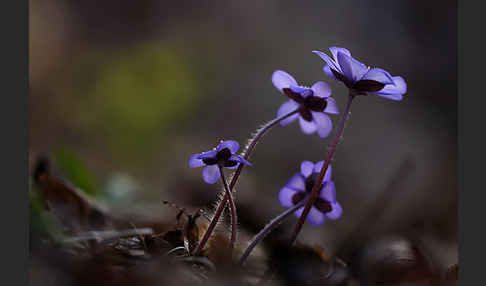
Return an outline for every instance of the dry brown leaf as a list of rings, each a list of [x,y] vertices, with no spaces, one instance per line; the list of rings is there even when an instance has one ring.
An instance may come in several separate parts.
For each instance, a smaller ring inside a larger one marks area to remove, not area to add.
[[[110,225],[112,220],[104,208],[94,202],[86,195],[68,183],[50,174],[48,159],[41,159],[37,162],[34,174],[35,181],[41,192],[43,201],[46,208],[49,211],[60,221],[62,226],[72,233],[77,233],[94,230],[103,230]]]

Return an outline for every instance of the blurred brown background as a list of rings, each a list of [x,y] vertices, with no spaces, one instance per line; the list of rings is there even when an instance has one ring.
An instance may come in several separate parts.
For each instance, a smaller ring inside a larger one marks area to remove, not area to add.
[[[169,1],[147,0],[130,1],[30,0],[30,152],[32,164],[38,154],[47,153],[55,162],[59,171],[113,209],[128,213],[142,211],[154,216],[175,213],[159,203],[167,198],[183,206],[196,208],[210,206],[221,187],[203,183],[200,169],[188,169],[187,161],[191,154],[211,149],[222,139],[235,139],[243,145],[251,133],[261,124],[275,117],[278,108],[285,100],[271,84],[271,74],[276,69],[283,69],[308,86],[319,79],[329,83],[340,108],[344,107],[346,91],[343,86],[326,77],[322,69],[324,62],[310,52],[316,49],[327,52],[329,46],[347,47],[355,57],[369,65],[383,68],[406,79],[409,89],[402,102],[396,102],[373,96],[359,98],[353,107],[351,118],[333,164],[333,175],[337,189],[337,196],[344,209],[343,217],[318,228],[305,227],[301,237],[302,241],[315,242],[332,251],[337,251],[340,242],[359,226],[369,230],[373,227],[373,233],[419,233],[445,265],[457,262],[456,91],[456,1],[275,1]],[[292,174],[298,171],[301,160],[323,160],[330,140],[302,134],[296,122],[284,128],[278,126],[267,135],[252,157],[253,167],[246,169],[238,184],[237,205],[242,229],[252,234],[283,209],[276,200],[278,192]],[[281,229],[286,235],[296,220],[292,217]],[[360,220],[375,206],[379,211],[368,219]],[[339,117],[332,116],[335,126]]]

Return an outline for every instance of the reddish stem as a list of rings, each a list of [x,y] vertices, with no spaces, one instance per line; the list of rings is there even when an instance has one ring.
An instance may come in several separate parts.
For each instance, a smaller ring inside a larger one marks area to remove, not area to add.
[[[236,229],[237,223],[236,209],[232,195],[228,185],[226,181],[222,166],[219,166],[219,168],[221,175],[222,182],[225,190],[225,196],[229,198],[229,202],[231,218],[231,230],[230,249],[230,253],[232,254],[236,240],[237,233]]]
[[[272,230],[280,224],[286,218],[293,213],[298,209],[304,205],[305,201],[303,199],[302,201],[290,208],[286,210],[282,213],[273,219],[256,235],[254,237],[251,241],[246,249],[240,259],[240,265],[243,265],[250,254],[256,245],[266,237],[270,232]]]
[[[304,224],[312,206],[317,198],[326,172],[333,158],[337,146],[341,140],[343,132],[345,127],[345,123],[350,113],[351,103],[355,96],[350,94],[341,120],[340,125],[335,138],[329,150],[325,159],[325,162],[315,183],[312,189],[303,211],[293,231],[290,244],[293,246]]]
[[[209,225],[207,229],[195,250],[194,249],[193,255],[197,255],[204,247],[215,228],[222,214],[227,202],[229,198],[228,193],[225,193],[224,197],[220,202]],[[243,157],[247,160],[249,160],[250,155],[253,150],[259,141],[265,133],[281,121],[299,112],[298,109],[278,118],[274,119],[266,124],[258,130],[257,134],[252,138],[245,151]],[[240,163],[233,176],[229,186],[230,192],[232,191],[245,165]]]

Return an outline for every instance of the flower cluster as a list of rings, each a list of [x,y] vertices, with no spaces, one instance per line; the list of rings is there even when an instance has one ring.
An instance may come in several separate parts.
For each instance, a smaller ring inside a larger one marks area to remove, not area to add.
[[[305,219],[312,225],[322,225],[327,218],[335,220],[341,217],[343,210],[340,204],[336,199],[336,191],[334,183],[331,179],[331,162],[336,148],[342,136],[346,120],[350,111],[351,103],[355,97],[373,94],[392,100],[402,100],[407,88],[405,81],[401,76],[394,76],[380,68],[372,68],[353,58],[347,49],[338,47],[330,47],[331,57],[321,51],[312,51],[324,60],[326,64],[323,69],[326,75],[333,79],[343,83],[349,90],[348,102],[342,116],[338,130],[326,157],[327,163],[320,161],[314,164],[310,161],[302,161],[300,168],[300,173],[294,174],[280,191],[278,197],[281,204],[289,209],[274,219],[261,230],[251,242],[241,258],[242,264],[253,248],[274,226],[279,224],[288,215],[294,213],[299,219],[291,241],[295,241]],[[305,134],[317,133],[320,138],[326,138],[330,135],[333,125],[329,114],[335,115],[340,113],[337,103],[331,96],[331,87],[323,81],[316,82],[310,87],[299,85],[293,76],[283,70],[276,70],[272,75],[272,83],[288,100],[280,106],[277,112],[277,118],[264,125],[251,140],[243,156],[235,154],[239,148],[239,144],[232,140],[222,141],[215,149],[202,153],[195,154],[191,156],[188,163],[190,168],[205,166],[203,172],[203,180],[211,185],[221,178],[226,192],[224,199],[220,201],[213,218],[195,253],[201,251],[218,221],[224,209],[227,201],[229,202],[232,218],[232,232],[231,247],[236,241],[236,212],[231,190],[245,165],[251,166],[250,162],[246,161],[256,144],[268,130],[277,125],[285,126],[298,119],[301,130]],[[229,185],[222,174],[224,168],[237,169]]]
[[[235,154],[239,148],[239,143],[232,140],[227,140],[221,142],[215,149],[205,152],[192,155],[189,160],[188,164],[190,168],[205,166],[203,170],[203,178],[206,183],[213,184],[221,177],[219,166],[234,169],[238,167],[238,164],[245,164],[251,166],[251,163],[240,156]]]
[[[293,111],[298,110],[298,114],[293,115],[281,121],[280,124],[284,126],[292,122],[298,118],[302,131],[306,134],[311,134],[317,131],[318,135],[322,138],[326,138],[330,133],[332,129],[332,121],[326,113],[335,114],[339,113],[337,105],[335,101],[331,96],[331,90],[328,84],[321,81],[317,82],[310,88],[299,86],[294,78],[289,74],[280,70],[276,70],[272,76],[272,81],[274,85],[278,90],[290,99],[279,108],[277,115],[279,117],[283,116]]]
[[[323,69],[328,76],[336,80],[343,82],[354,94],[358,95],[375,94],[393,100],[402,100],[402,95],[407,91],[407,86],[403,78],[399,76],[392,76],[385,70],[378,68],[371,68],[353,58],[348,50],[344,48],[332,47],[330,49],[333,59],[323,52],[317,51],[312,51],[321,57],[326,63]]]
[[[322,168],[324,161],[320,161],[315,164],[309,161],[302,161],[300,169],[300,173],[294,174],[287,183],[280,191],[279,196],[280,203],[285,207],[291,207],[297,204],[307,198],[315,184],[318,175]],[[336,200],[336,195],[334,182],[331,179],[331,169],[330,165],[324,176],[324,179],[322,185],[319,190],[319,197],[314,203],[307,218],[308,221],[313,225],[320,225],[324,223],[326,216],[333,220],[338,219],[342,213],[341,205]],[[304,207],[300,207],[295,213],[297,217],[301,216]]]

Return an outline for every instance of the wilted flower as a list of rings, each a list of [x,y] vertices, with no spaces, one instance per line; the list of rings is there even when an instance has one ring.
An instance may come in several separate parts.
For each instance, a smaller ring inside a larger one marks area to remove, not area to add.
[[[205,182],[212,184],[216,182],[221,176],[220,172],[219,167],[226,167],[230,169],[238,168],[238,164],[242,163],[251,166],[251,164],[241,156],[235,154],[239,148],[239,143],[235,141],[231,140],[227,140],[221,142],[215,149],[202,153],[192,155],[188,163],[190,168],[205,166],[203,170],[203,178]]]
[[[282,105],[278,111],[278,118],[298,109],[299,112],[279,122],[283,127],[298,118],[302,131],[306,134],[311,134],[317,131],[318,135],[322,138],[326,138],[332,130],[332,123],[329,117],[326,113],[335,114],[339,113],[337,105],[334,99],[330,97],[331,91],[330,86],[321,81],[317,82],[310,88],[299,86],[294,78],[289,74],[279,69],[272,74],[272,81],[275,87],[281,91],[285,95],[291,99]]]
[[[301,164],[301,172],[292,176],[285,186],[280,190],[279,197],[280,203],[286,207],[292,207],[309,196],[324,163],[324,161],[320,161],[315,164],[309,161],[303,161]],[[338,219],[342,213],[342,207],[336,200],[335,186],[331,178],[331,168],[330,164],[327,170],[320,190],[319,191],[319,196],[315,201],[308,215],[307,220],[313,225],[320,225],[324,223],[326,216],[333,220]],[[295,213],[296,217],[300,217],[303,211],[304,207],[300,207]]]
[[[342,82],[357,95],[375,94],[393,100],[401,100],[404,93],[406,94],[407,86],[403,78],[399,76],[392,76],[385,70],[378,68],[371,68],[353,58],[347,49],[338,47],[331,47],[330,49],[333,59],[323,52],[317,51],[312,51],[318,55],[327,63],[323,70],[330,77]]]

